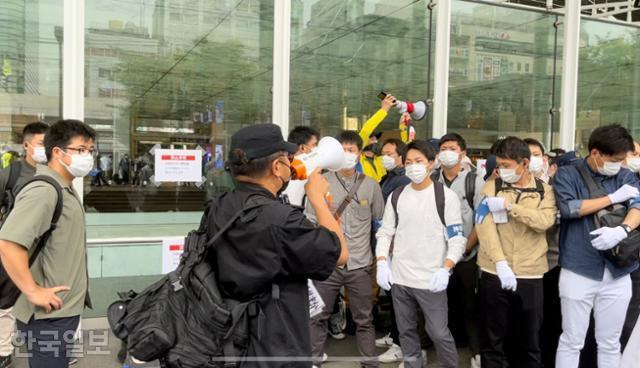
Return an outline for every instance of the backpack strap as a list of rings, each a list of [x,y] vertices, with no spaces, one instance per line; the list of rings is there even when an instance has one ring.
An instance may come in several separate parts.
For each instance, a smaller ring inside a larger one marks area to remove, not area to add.
[[[397,207],[400,194],[401,194],[406,187],[406,185],[397,188],[392,192],[391,197],[391,201],[392,207],[394,211],[395,217],[395,227],[397,228],[399,221]]]
[[[476,183],[477,175],[475,171],[470,171],[465,178],[465,196],[470,208],[474,211],[474,200],[476,187]]]
[[[351,202],[355,196],[358,190],[362,183],[365,179],[366,175],[358,173],[356,173],[357,177],[355,182],[349,191],[347,195],[341,203],[338,208],[334,215],[336,219],[340,218],[340,217],[344,211]]]
[[[499,177],[498,177],[494,179],[494,196],[498,197],[497,196],[498,193],[503,190],[503,180]]]
[[[583,165],[576,165],[576,168],[581,176],[584,183],[587,187],[589,192],[590,199],[603,197],[607,195],[607,194],[596,182],[591,175]]]
[[[444,185],[438,181],[433,182],[434,187],[434,191],[437,211],[442,224],[445,228],[447,227],[444,214],[445,204]]]
[[[439,182],[440,176],[441,171],[438,168],[431,173],[430,178],[432,181],[433,182]]]
[[[538,192],[541,198],[541,203],[544,198],[545,193],[544,186],[544,182],[543,180],[538,178],[533,178],[535,179],[536,187],[536,192]]]
[[[21,191],[28,185],[34,182],[41,181],[45,182],[54,187],[56,191],[57,197],[56,204],[49,229],[42,234],[39,239],[34,251],[29,258],[29,266],[33,265],[37,257],[46,244],[52,233],[57,227],[63,208],[63,190],[59,183],[51,176],[43,175],[38,175],[29,179],[18,188],[16,192],[16,198],[20,191]]]

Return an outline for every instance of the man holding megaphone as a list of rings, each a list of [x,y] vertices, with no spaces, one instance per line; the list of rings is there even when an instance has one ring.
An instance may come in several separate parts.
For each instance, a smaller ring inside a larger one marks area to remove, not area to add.
[[[311,333],[312,355],[315,365],[321,366],[327,332],[327,322],[333,309],[334,300],[343,286],[349,295],[349,305],[356,327],[356,335],[358,347],[363,359],[362,365],[366,367],[377,367],[378,363],[375,345],[375,333],[372,314],[372,287],[371,278],[373,257],[370,237],[372,220],[381,219],[384,209],[384,203],[380,186],[372,179],[358,172],[355,168],[362,150],[363,140],[355,131],[344,131],[337,138],[345,158],[342,168],[339,172],[329,172],[324,175],[329,183],[329,191],[332,197],[331,209],[340,220],[341,227],[344,232],[349,253],[349,259],[345,267],[337,267],[328,279],[321,282],[315,280],[314,284],[325,305],[321,313],[311,319]],[[318,152],[326,145],[326,156],[333,155],[338,156],[335,152],[337,148],[335,140],[322,139],[319,144]],[[307,207],[306,212],[310,219],[317,217],[314,208]]]

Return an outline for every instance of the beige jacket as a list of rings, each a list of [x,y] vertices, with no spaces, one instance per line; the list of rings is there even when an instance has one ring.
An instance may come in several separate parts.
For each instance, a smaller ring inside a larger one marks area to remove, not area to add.
[[[544,197],[542,201],[538,192],[522,192],[516,204],[518,193],[515,188],[501,190],[497,196],[505,198],[512,206],[508,214],[508,222],[504,224],[496,224],[490,212],[480,224],[475,224],[480,244],[478,256],[478,265],[485,271],[496,274],[495,262],[506,260],[517,277],[529,278],[540,277],[548,270],[547,254],[548,248],[546,237],[546,231],[555,223],[557,209],[555,203],[555,196],[551,186],[543,183]],[[487,197],[495,197],[495,180],[488,180],[482,192]],[[533,177],[528,187],[535,188],[536,184]]]

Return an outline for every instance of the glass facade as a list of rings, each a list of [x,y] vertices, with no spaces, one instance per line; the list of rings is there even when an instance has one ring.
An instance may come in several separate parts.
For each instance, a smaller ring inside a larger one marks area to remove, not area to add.
[[[3,167],[22,152],[21,137],[22,130],[26,124],[39,120],[49,122],[56,121],[61,116],[62,106],[62,73],[63,9],[62,2],[55,0],[30,1],[20,0],[3,0],[0,4],[0,145],[4,160]]]
[[[562,47],[557,41],[562,38],[562,29],[557,29],[554,25],[557,19],[555,15],[456,0],[453,4],[450,59],[448,129],[467,137],[467,144],[476,152],[488,149],[498,138],[511,135],[536,138],[548,147],[554,146],[554,134],[558,129],[558,119],[550,113],[559,97],[559,69],[562,62]]]
[[[380,108],[379,91],[384,91],[404,100],[433,102],[438,13],[429,0],[291,0],[290,24],[275,24],[276,0],[85,0],[84,13],[84,50],[73,50],[78,55],[84,54],[84,97],[75,102],[84,105],[84,120],[97,130],[99,154],[93,176],[85,178],[82,187],[87,215],[91,285],[96,307],[88,316],[101,316],[119,289],[139,289],[160,276],[162,265],[162,239],[181,237],[198,224],[205,199],[231,187],[222,170],[232,134],[243,126],[274,121],[272,107],[274,80],[274,53],[274,33],[284,28],[290,31],[289,93],[288,129],[301,125],[312,126],[325,135],[334,135],[342,129],[359,129]],[[562,53],[564,41],[563,16],[540,9],[462,0],[452,0],[448,98],[446,129],[466,137],[471,157],[482,155],[497,138],[508,135],[538,138],[549,148],[558,147]],[[39,120],[54,122],[62,116],[64,2],[51,0],[2,0],[0,10],[0,167],[21,154],[20,133],[25,124]],[[640,27],[581,19],[575,147],[584,152],[589,134],[598,125],[619,122],[640,136]],[[202,157],[201,182],[156,181],[156,149],[197,150]],[[417,138],[431,138],[434,123],[430,110],[424,119],[413,122]],[[399,128],[399,113],[394,108],[375,131],[396,134]]]
[[[628,128],[636,140],[640,140],[640,29],[632,27],[604,23],[591,20],[583,20],[581,24],[579,69],[578,80],[578,103],[576,125],[576,149],[580,150],[583,154],[587,152],[589,134],[598,126],[614,123],[619,123]]]
[[[301,125],[316,127],[323,135],[334,135],[343,129],[358,130],[380,107],[380,101],[376,96],[382,91],[392,94],[399,99],[413,101],[429,99],[432,95],[433,52],[435,41],[435,15],[428,7],[429,2],[425,0],[407,0],[393,1],[293,0],[292,5],[291,28],[290,95],[289,127]],[[395,108],[375,131],[392,131],[398,129],[400,116]],[[414,122],[417,137],[426,138],[430,133],[430,113],[425,120]]]

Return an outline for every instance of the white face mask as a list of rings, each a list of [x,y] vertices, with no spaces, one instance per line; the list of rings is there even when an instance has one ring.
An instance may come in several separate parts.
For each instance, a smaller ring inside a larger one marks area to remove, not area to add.
[[[622,164],[622,162],[612,162],[604,161],[603,159],[604,165],[603,167],[598,167],[598,171],[601,175],[610,176],[614,176],[618,174],[621,168]]]
[[[530,172],[535,173],[533,174],[538,174],[542,172],[544,168],[544,162],[542,157],[536,156],[531,156],[530,161],[529,168]]]
[[[499,172],[500,177],[504,182],[512,184],[516,183],[521,179],[522,175],[523,174],[517,174],[516,169],[509,169],[501,168],[500,167]]]
[[[444,150],[446,151],[441,151],[438,156],[438,158],[442,165],[447,168],[451,168],[458,164],[459,160],[459,153],[455,152],[456,151]]]
[[[58,161],[68,170],[71,175],[78,178],[86,176],[93,169],[94,163],[93,156],[90,154],[77,154],[75,155],[70,155],[71,159],[71,164],[67,165],[61,160]],[[69,155],[66,152],[65,155]]]
[[[45,149],[44,147],[33,147],[34,152],[32,156],[32,158],[36,163],[41,164],[46,164],[47,162],[47,158],[46,154]]]
[[[413,183],[418,184],[422,183],[428,175],[428,171],[426,166],[421,164],[413,164],[406,166],[405,174]]]
[[[382,164],[385,169],[389,171],[395,169],[396,167],[397,166],[394,158],[388,155],[384,155],[383,157],[382,155]]]
[[[626,167],[630,170],[635,173],[640,172],[640,157],[628,157],[627,160]]]
[[[354,169],[358,162],[358,155],[354,153],[349,152],[345,152],[345,163],[343,167],[343,169],[349,170]]]

